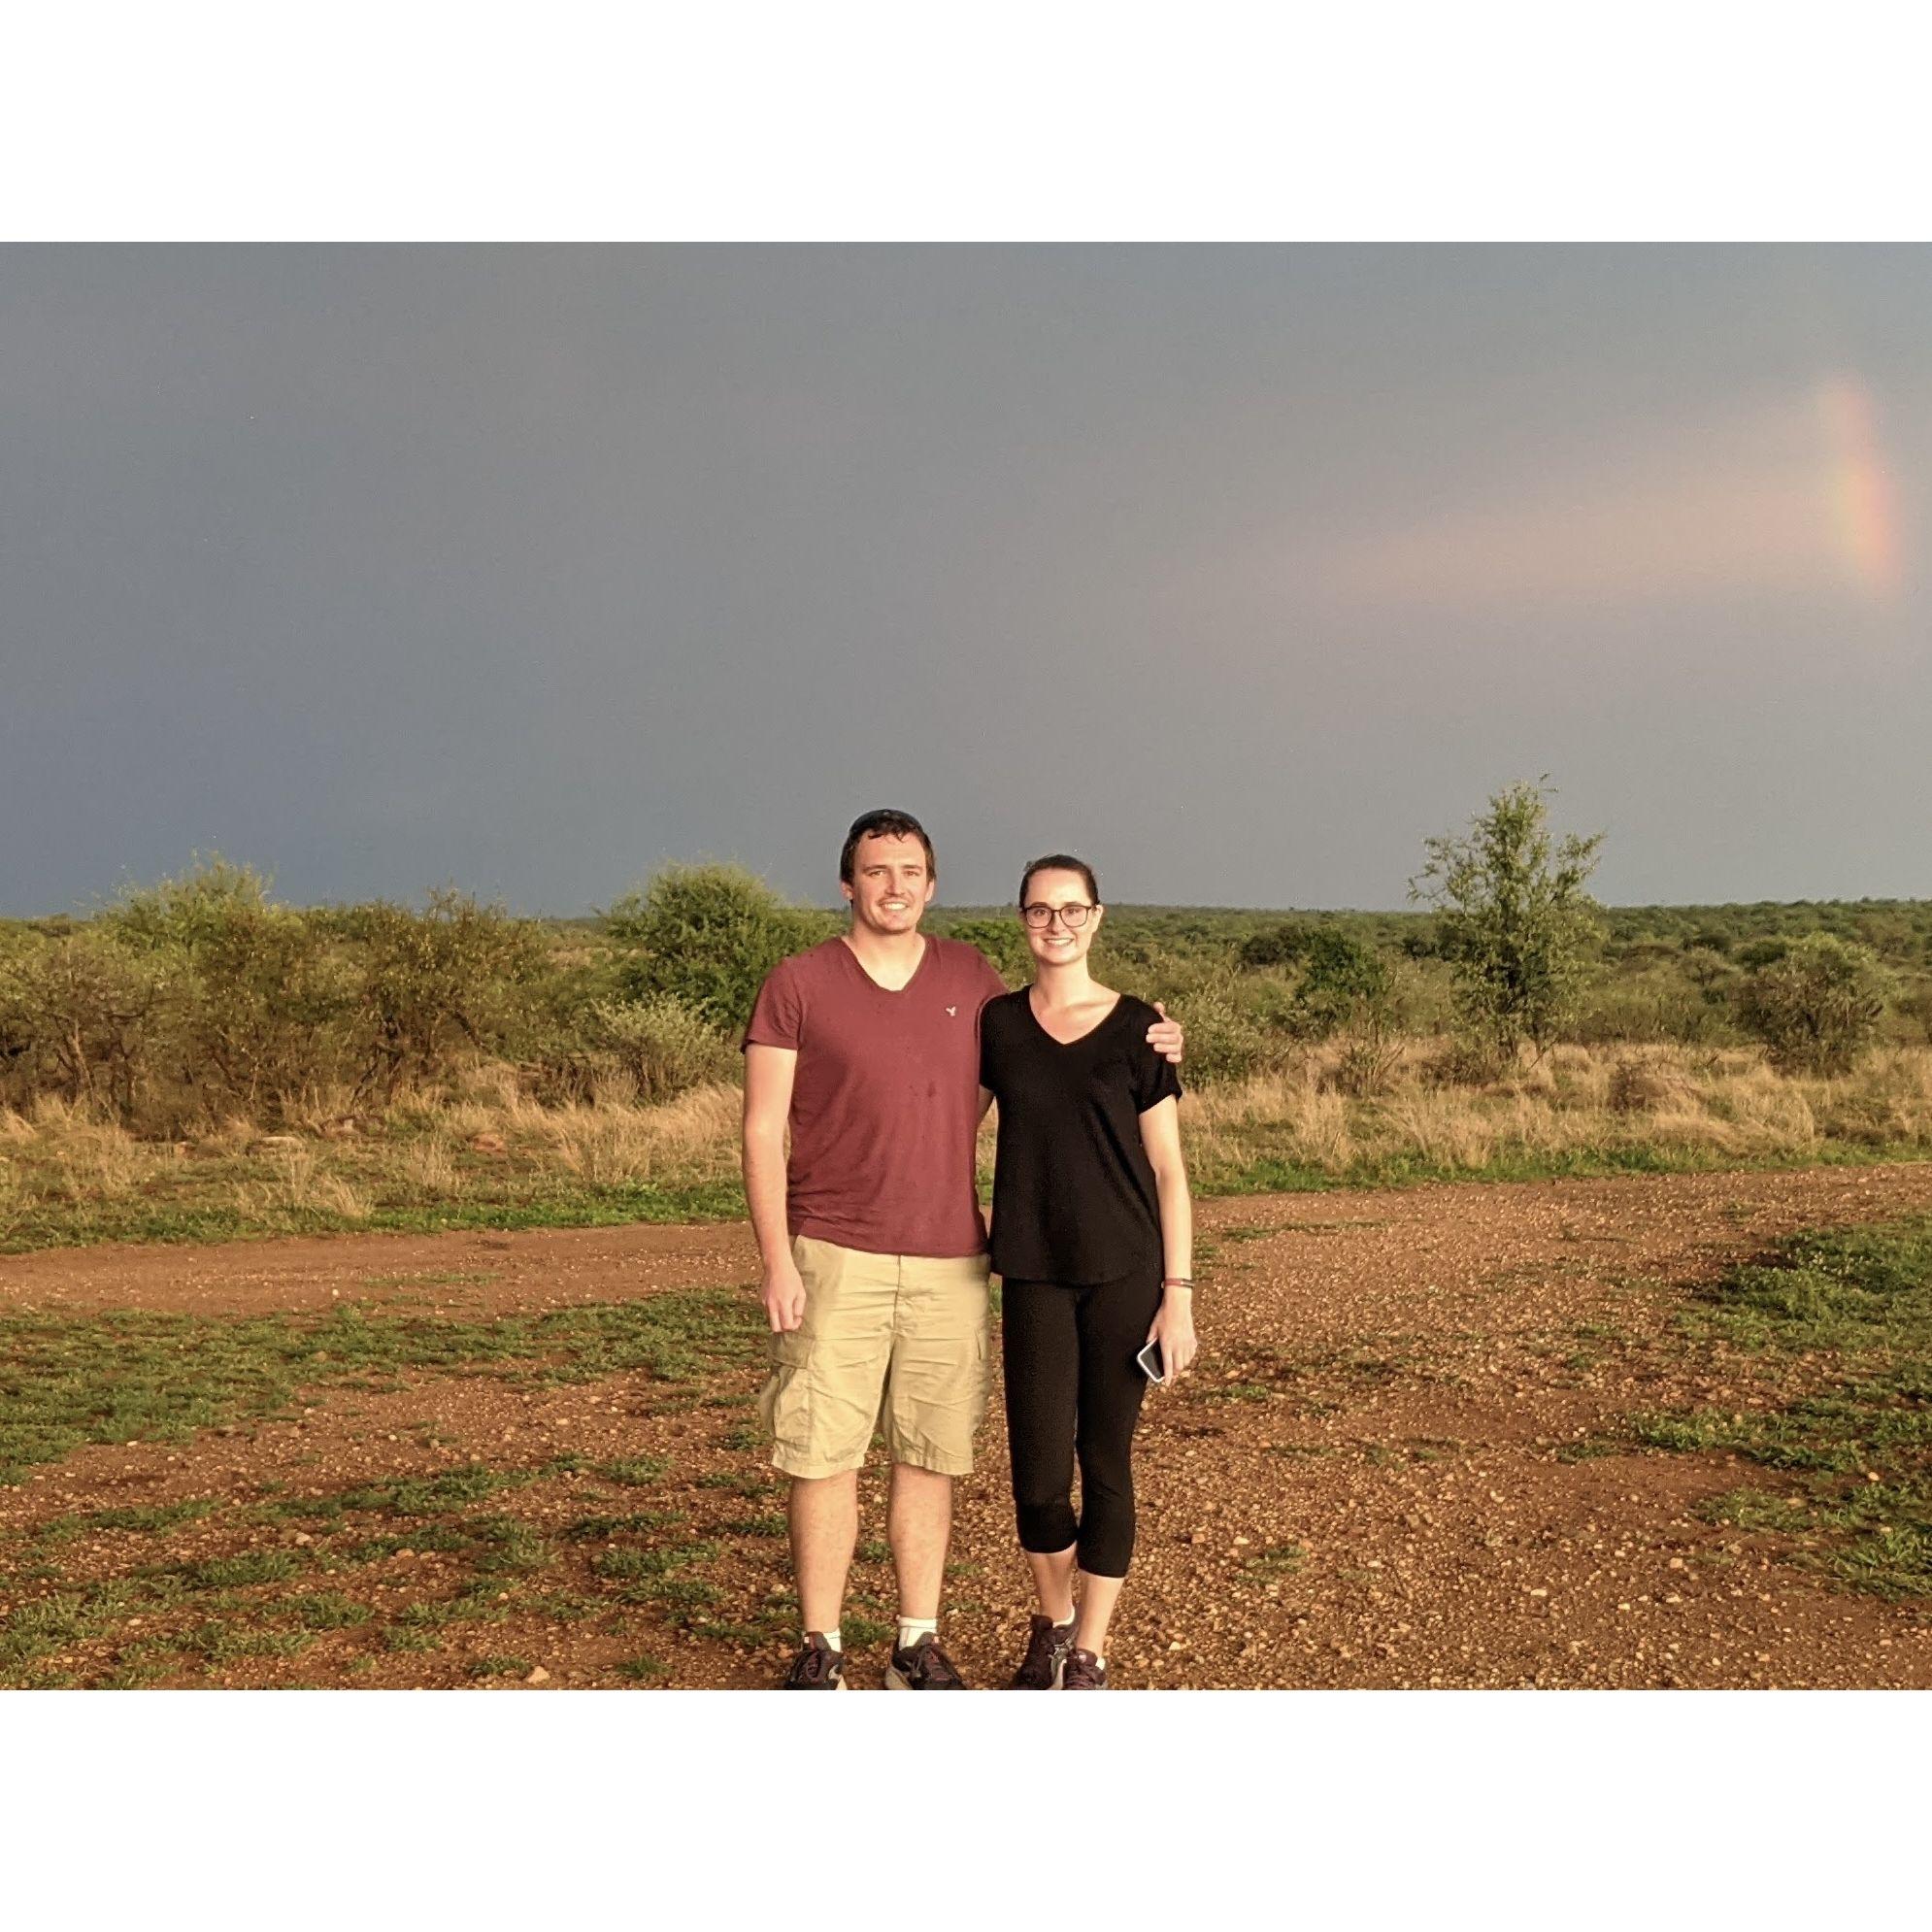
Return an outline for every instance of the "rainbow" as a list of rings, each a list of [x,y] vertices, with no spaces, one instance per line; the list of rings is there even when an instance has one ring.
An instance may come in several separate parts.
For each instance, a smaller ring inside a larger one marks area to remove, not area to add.
[[[1897,490],[1877,434],[1875,408],[1870,388],[1857,377],[1835,376],[1822,381],[1815,394],[1827,447],[1826,489],[1834,550],[1853,584],[1874,598],[1888,599],[1896,595],[1903,583],[1897,514]]]

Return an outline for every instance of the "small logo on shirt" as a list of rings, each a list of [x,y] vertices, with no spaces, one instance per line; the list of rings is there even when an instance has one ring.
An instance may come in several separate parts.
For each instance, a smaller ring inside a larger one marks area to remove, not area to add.
[[[956,1005],[948,1005],[945,1010],[949,1016],[956,1016],[957,1009]]]

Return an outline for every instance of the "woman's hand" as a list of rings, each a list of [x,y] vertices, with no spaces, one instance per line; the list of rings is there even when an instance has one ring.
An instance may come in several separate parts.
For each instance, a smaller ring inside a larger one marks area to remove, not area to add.
[[[1191,1308],[1191,1290],[1164,1288],[1161,1307],[1149,1333],[1148,1341],[1158,1344],[1166,1381],[1170,1383],[1178,1381],[1189,1368],[1198,1350]]]

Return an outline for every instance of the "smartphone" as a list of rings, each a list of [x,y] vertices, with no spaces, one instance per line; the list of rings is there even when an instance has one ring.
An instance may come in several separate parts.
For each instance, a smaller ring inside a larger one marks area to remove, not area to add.
[[[1163,1367],[1160,1346],[1158,1340],[1150,1340],[1136,1357],[1136,1361],[1151,1382],[1163,1385],[1167,1380]]]

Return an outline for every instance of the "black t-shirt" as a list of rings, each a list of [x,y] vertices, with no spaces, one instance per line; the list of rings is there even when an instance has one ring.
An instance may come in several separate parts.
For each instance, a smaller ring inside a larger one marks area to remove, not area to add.
[[[1174,1066],[1148,1045],[1145,1034],[1160,1017],[1149,1004],[1124,994],[1098,1026],[1065,1046],[1047,1032],[1034,1016],[1027,987],[988,1002],[981,1014],[981,1081],[1000,1103],[990,1264],[1001,1277],[1083,1285],[1116,1280],[1162,1262],[1156,1183],[1141,1139],[1139,1115],[1183,1089]]]

